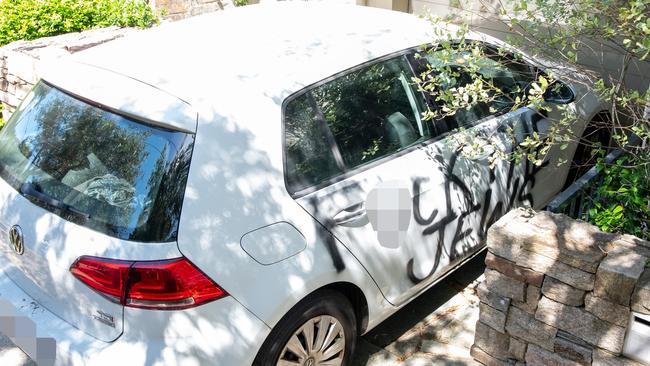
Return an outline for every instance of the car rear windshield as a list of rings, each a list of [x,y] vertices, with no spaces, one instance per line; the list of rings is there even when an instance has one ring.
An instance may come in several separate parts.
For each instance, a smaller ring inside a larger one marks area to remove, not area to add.
[[[194,139],[192,134],[164,129],[136,121],[89,104],[41,81],[28,96],[0,133],[0,176],[32,202],[70,221],[117,238],[145,242],[163,242],[175,240]]]

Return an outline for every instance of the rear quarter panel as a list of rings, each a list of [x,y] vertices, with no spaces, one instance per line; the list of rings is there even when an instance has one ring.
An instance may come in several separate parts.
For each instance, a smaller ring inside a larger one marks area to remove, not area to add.
[[[180,251],[242,304],[272,328],[287,311],[305,296],[322,287],[335,282],[347,282],[355,284],[363,291],[369,306],[370,327],[395,309],[384,300],[375,283],[355,257],[328,233],[323,231],[322,226],[298,205],[286,191],[282,170],[282,140],[280,107],[271,100],[267,102],[262,98],[253,111],[237,113],[237,117],[222,110],[218,113],[211,109],[200,112],[199,123],[181,218],[178,241]],[[286,239],[304,243],[274,241],[273,245],[277,248],[284,246],[304,249],[281,261],[263,265],[248,255],[241,245],[241,237],[255,230],[279,222],[289,223],[301,233]],[[233,123],[234,118],[259,118],[263,115],[270,122],[263,128],[244,128],[245,123]]]

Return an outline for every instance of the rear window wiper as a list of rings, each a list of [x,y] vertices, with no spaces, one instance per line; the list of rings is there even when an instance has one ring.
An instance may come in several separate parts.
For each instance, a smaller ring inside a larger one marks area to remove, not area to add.
[[[26,197],[34,199],[47,205],[58,209],[67,212],[74,214],[78,216],[82,217],[87,220],[90,218],[90,215],[71,206],[40,191],[37,184],[26,182],[21,184],[19,192]]]

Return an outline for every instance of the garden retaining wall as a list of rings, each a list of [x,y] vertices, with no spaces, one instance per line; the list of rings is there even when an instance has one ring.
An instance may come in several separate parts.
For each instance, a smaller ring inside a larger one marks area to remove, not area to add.
[[[40,61],[53,61],[60,57],[72,54],[107,42],[122,37],[126,34],[137,30],[130,28],[109,27],[100,29],[91,30],[79,33],[71,33],[53,37],[42,38],[32,41],[17,41],[0,48],[0,102],[2,106],[2,117],[6,121],[39,78],[38,74]]]
[[[650,242],[630,236],[604,233],[589,224],[556,214],[518,209],[512,211],[492,226],[488,233],[485,281],[479,287],[480,315],[471,352],[475,360],[487,365],[642,365],[621,355],[630,324],[631,314],[650,315]]]
[[[210,12],[221,10],[234,6],[232,0],[149,0],[149,3],[154,10],[162,14],[164,18],[174,20],[181,19]],[[249,1],[249,3],[253,3],[257,1]]]

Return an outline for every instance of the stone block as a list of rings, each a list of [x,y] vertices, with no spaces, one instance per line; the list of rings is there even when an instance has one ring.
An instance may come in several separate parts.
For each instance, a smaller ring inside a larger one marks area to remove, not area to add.
[[[633,295],[632,302],[631,306],[634,311],[645,314],[650,314],[650,269],[646,269],[640,278],[637,284],[635,291]]]
[[[645,366],[642,364],[634,361],[624,357],[614,355],[608,352],[596,349],[593,354],[593,366]]]
[[[525,283],[508,277],[495,270],[487,269],[485,271],[485,281],[488,289],[496,294],[519,301],[525,301]]]
[[[637,253],[638,254],[643,256],[650,257],[650,245],[648,241],[640,239],[630,235],[622,235],[611,242],[604,248],[609,252],[615,250],[619,248],[626,248]]]
[[[625,328],[606,322],[589,313],[583,308],[579,308],[562,304],[543,296],[540,301],[535,315],[535,319],[549,325],[565,331],[589,343],[618,354],[621,352],[625,335]]]
[[[542,255],[525,250],[521,250],[516,262],[519,266],[530,268],[535,271],[544,273],[576,288],[587,291],[592,291],[594,284],[594,274],[584,271],[553,259]]]
[[[543,323],[537,320],[529,314],[515,307],[511,307],[509,310],[506,323],[506,329],[508,334],[524,341],[538,345],[552,352],[554,348],[554,340],[557,332],[556,328]]]
[[[532,285],[528,285],[526,291],[526,302],[514,301],[511,303],[518,308],[529,313],[530,314],[534,314],[536,310],[539,300],[541,296],[541,289]]]
[[[485,261],[486,266],[499,272],[509,277],[517,280],[537,287],[541,287],[544,278],[544,274],[527,269],[516,265],[516,263],[500,257],[488,252]]]
[[[475,360],[484,365],[489,366],[508,366],[508,363],[505,362],[493,357],[475,345],[473,345],[470,350],[470,354]]]
[[[647,259],[635,252],[623,248],[619,248],[609,253],[601,263],[596,274],[596,279],[594,289],[594,294],[599,297],[608,299],[614,302],[625,306],[629,306],[632,293],[644,269]]]
[[[38,78],[36,71],[36,67],[37,59],[26,54],[18,52],[11,51],[7,51],[6,67],[11,74],[15,75],[21,79],[33,84],[37,82]]]
[[[499,295],[492,292],[488,290],[484,281],[477,288],[478,298],[479,296],[480,301],[490,306],[495,309],[505,313],[510,305],[511,299]]]
[[[607,322],[626,328],[629,322],[630,310],[628,307],[617,304],[605,299],[595,296],[591,292],[585,296],[585,307],[586,311]]]
[[[511,337],[509,345],[509,354],[510,358],[515,359],[519,361],[524,361],[527,347],[526,343],[515,338]]]
[[[542,348],[534,344],[530,344],[527,350],[525,359],[527,366],[547,366],[551,365],[556,366],[580,366],[581,364],[572,360],[566,359],[555,353]]]
[[[584,299],[586,292],[582,290],[576,289],[564,283],[549,276],[547,276],[544,281],[541,291],[545,296],[551,299],[564,304],[574,306],[580,306],[584,304]]]
[[[583,365],[591,365],[592,357],[593,347],[580,339],[569,334],[563,331],[558,331],[558,334],[555,340],[554,352],[562,357],[566,359],[571,360]]]
[[[479,303],[479,317],[480,321],[500,332],[505,333],[506,313],[500,311],[491,307],[484,303]]]
[[[566,216],[547,212],[539,212],[528,221],[533,233],[523,244],[521,248],[537,253],[591,273],[595,272],[604,254],[598,245],[604,245],[602,240],[611,238],[612,234],[602,234],[595,226],[570,219]]]
[[[645,247],[646,248],[650,249],[650,241],[646,240],[644,240],[635,236],[627,234],[623,234],[618,237],[617,240],[623,241],[631,244],[635,246]]]
[[[16,107],[21,103],[21,100],[14,95],[8,93],[0,92],[0,102],[1,102],[15,108]]]
[[[532,216],[526,209],[514,209],[509,212],[492,225],[488,231],[487,240],[488,251],[498,256],[514,262],[518,256],[520,249],[529,230],[525,225],[525,221]]]
[[[506,360],[508,357],[509,343],[510,337],[507,335],[498,331],[483,323],[479,320],[476,324],[475,339],[474,344],[493,357],[502,360]]]

